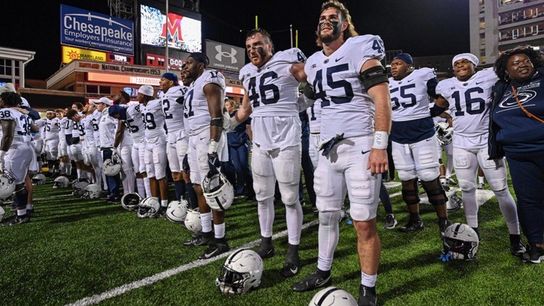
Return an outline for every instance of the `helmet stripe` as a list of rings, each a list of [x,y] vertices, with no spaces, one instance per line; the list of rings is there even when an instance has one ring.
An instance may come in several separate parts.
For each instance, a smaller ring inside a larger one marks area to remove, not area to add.
[[[322,305],[322,304],[329,295],[335,291],[339,290],[339,288],[335,287],[334,287],[330,289],[326,292],[325,293],[319,300],[317,304],[318,306]]]

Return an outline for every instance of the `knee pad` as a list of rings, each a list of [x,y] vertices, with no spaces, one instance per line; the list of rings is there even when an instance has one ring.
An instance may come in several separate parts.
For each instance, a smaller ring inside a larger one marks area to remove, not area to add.
[[[460,189],[464,192],[473,192],[476,188],[476,183],[472,181],[459,178],[459,175],[458,177],[458,182]]]
[[[489,185],[491,190],[495,192],[499,192],[504,190],[507,189],[507,183],[506,179],[492,179],[487,181]]]
[[[419,195],[418,191],[417,178],[415,178],[410,180],[404,181],[402,181],[402,195],[403,199],[407,205],[414,205],[419,203],[420,201]]]
[[[286,205],[293,205],[297,203],[299,199],[299,195],[298,191],[299,189],[298,184],[288,185],[283,184],[283,186],[280,186],[282,202]]]
[[[336,226],[341,219],[341,211],[320,211],[319,214],[319,224],[322,226],[328,226],[336,224]]]
[[[25,187],[24,183],[22,184],[17,184],[15,189],[14,198],[15,201],[18,209],[22,209],[26,208],[26,206],[28,198],[28,192]]]
[[[432,181],[439,177],[440,173],[439,171],[439,167],[432,167],[434,168],[430,168],[422,169],[417,171],[418,178],[423,182],[424,182]]]
[[[429,200],[429,201],[433,206],[444,205],[445,205],[447,201],[447,197],[445,192],[440,182],[438,177],[432,181],[422,182],[422,184],[428,196]]]

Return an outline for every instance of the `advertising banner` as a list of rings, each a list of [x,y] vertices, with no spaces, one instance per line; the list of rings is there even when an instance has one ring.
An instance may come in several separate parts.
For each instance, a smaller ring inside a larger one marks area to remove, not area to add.
[[[166,16],[158,9],[144,5],[140,5],[141,13],[140,19],[141,23],[141,44],[150,45],[160,47],[165,47],[168,40],[169,48],[173,48],[188,52],[200,52],[202,48],[201,31],[201,21],[174,13],[168,13],[168,22]]]
[[[62,46],[62,63],[67,64],[74,60],[85,60],[101,62],[107,62],[107,52],[96,51],[67,46]]]
[[[129,20],[114,17],[66,5],[61,5],[60,10],[60,38],[61,44],[77,46],[93,49],[116,52],[133,55],[134,51],[133,22]]]
[[[206,54],[209,58],[210,62],[209,66],[215,68],[223,70],[239,71],[245,64],[245,51],[243,48],[210,40],[206,40]]]

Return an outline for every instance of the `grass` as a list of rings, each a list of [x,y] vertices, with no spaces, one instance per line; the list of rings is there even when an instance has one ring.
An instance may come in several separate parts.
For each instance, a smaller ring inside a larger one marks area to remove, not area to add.
[[[204,247],[186,248],[180,244],[191,235],[180,226],[163,219],[140,219],[118,206],[99,201],[79,200],[67,195],[70,190],[54,189],[48,184],[36,187],[36,214],[28,224],[0,229],[0,305],[60,305],[73,302],[193,261],[204,251]],[[382,229],[383,209],[379,210],[378,223],[382,245],[382,253],[378,284],[379,304],[391,305],[544,305],[544,282],[542,266],[524,264],[509,254],[508,232],[494,197],[480,208],[482,242],[476,261],[443,263],[439,262],[440,243],[435,215],[430,206],[422,206],[422,216],[426,226],[424,230],[415,234],[407,234]],[[265,261],[265,268],[261,288],[244,295],[230,297],[222,296],[215,287],[215,280],[223,260],[184,272],[170,278],[105,301],[105,305],[307,305],[315,292],[295,293],[290,290],[292,284],[314,271],[317,258],[317,225],[303,232],[300,254],[304,265],[300,274],[291,279],[285,279],[279,275],[287,245],[286,237],[275,241],[276,256]],[[350,292],[357,298],[360,278],[353,227],[342,222],[340,240],[335,256],[333,271],[333,284]],[[227,234],[231,247],[236,248],[259,237],[256,204],[252,202],[238,202],[227,212]],[[392,199],[397,219],[403,224],[407,218],[401,196]],[[285,230],[284,209],[279,204],[276,211],[275,231]],[[452,221],[462,222],[464,218],[461,210],[451,214]],[[315,220],[316,216],[307,207],[304,222]],[[398,187],[389,193],[399,192]]]

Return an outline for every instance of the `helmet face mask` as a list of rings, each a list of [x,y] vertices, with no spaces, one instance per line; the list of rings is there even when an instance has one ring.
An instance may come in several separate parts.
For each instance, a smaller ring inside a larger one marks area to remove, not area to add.
[[[452,142],[453,134],[453,127],[449,127],[447,123],[445,122],[441,122],[436,124],[435,128],[436,132],[436,136],[438,140],[441,145],[447,145],[451,143]]]
[[[155,217],[159,213],[160,205],[158,198],[154,197],[148,197],[139,203],[137,215],[141,218],[150,218]]]
[[[470,260],[474,259],[478,250],[479,243],[479,239],[477,233],[469,226],[465,224],[455,223],[446,228],[443,239],[445,248],[452,257],[454,259]]]
[[[229,256],[222,267],[219,275],[216,281],[216,285],[223,294],[242,294],[247,292],[253,288],[257,288],[260,284],[263,270],[264,270],[263,262],[261,258],[255,251],[251,250],[242,249],[236,251]]]
[[[122,163],[121,159],[117,154],[113,154],[110,159],[106,159],[103,164],[103,170],[105,175],[108,176],[114,176],[118,175],[121,171],[122,167]]]
[[[121,199],[121,203],[122,207],[129,211],[133,211],[137,209],[142,199],[138,193],[128,193],[123,195]]]
[[[6,199],[8,198],[14,193],[15,189],[15,180],[13,176],[6,172],[0,174],[0,199]]]

